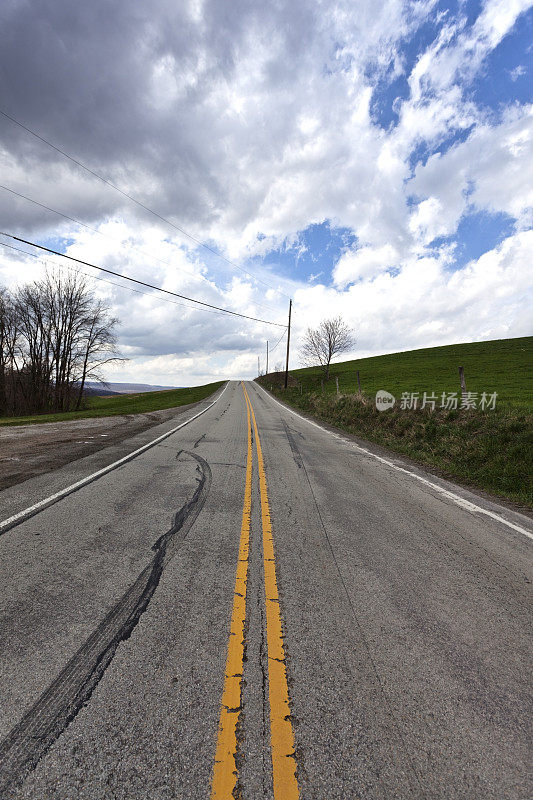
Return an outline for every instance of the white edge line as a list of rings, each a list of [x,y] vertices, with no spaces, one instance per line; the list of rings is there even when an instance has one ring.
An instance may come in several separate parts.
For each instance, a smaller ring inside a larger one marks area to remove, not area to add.
[[[475,504],[429,480],[382,457],[346,439],[342,436],[299,414],[281,403],[260,385],[253,381],[261,390],[284,410],[306,422],[357,450],[400,472],[404,473],[435,490],[466,510],[473,512],[479,512],[486,515],[533,540],[533,533],[522,527],[489,510]]]
[[[230,382],[227,382],[219,396],[205,408],[179,425],[113,463],[87,476],[79,481],[25,509],[0,523],[0,535],[62,499],[88,484],[119,467],[173,434],[206,412],[221,398]]]

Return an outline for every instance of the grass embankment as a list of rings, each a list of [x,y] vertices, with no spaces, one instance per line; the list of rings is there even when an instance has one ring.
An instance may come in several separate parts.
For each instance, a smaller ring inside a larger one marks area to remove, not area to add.
[[[118,415],[143,413],[176,407],[200,401],[215,392],[225,382],[221,381],[201,386],[159,391],[104,397],[94,397],[86,398],[84,407],[81,411],[60,413],[36,415],[21,417],[0,417],[0,425],[4,426],[51,422]]]
[[[409,457],[463,483],[532,507],[533,398],[532,369],[533,337],[454,345],[399,353],[336,364],[331,367],[332,379],[322,387],[320,370],[316,368],[296,370],[290,374],[299,382],[284,392],[274,376],[264,376],[259,382],[286,402],[340,428]],[[468,391],[477,393],[498,394],[495,410],[448,410],[439,408],[442,392],[460,392],[458,365],[464,366]],[[438,397],[434,412],[428,409],[404,410],[399,407],[402,392],[419,392],[419,405],[425,391]],[[391,410],[378,412],[375,407],[375,394],[381,388],[396,396],[396,406]],[[360,372],[363,395],[362,401],[357,395],[356,370]],[[339,378],[340,397],[336,395],[335,375]]]

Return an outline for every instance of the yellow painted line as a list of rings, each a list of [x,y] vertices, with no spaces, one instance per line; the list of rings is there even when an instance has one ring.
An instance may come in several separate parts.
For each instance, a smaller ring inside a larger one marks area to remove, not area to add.
[[[258,462],[263,540],[263,561],[264,565],[268,661],[269,700],[270,706],[271,740],[274,796],[275,800],[296,800],[300,797],[296,773],[296,762],[294,756],[294,736],[292,726],[283,636],[281,613],[276,574],[273,535],[270,516],[266,477],[259,435],[254,411],[245,388],[243,384],[245,394],[253,420]]]
[[[237,784],[238,774],[236,761],[237,751],[237,727],[242,701],[242,683],[244,652],[247,583],[248,577],[252,479],[252,446],[250,408],[247,400],[247,426],[248,436],[245,490],[233,605],[225,671],[225,677],[222,698],[212,783],[211,800],[235,800],[234,790]]]

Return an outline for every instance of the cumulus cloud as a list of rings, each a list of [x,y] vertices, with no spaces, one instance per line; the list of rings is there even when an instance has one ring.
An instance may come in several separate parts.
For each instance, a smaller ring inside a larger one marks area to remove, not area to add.
[[[373,279],[353,284],[341,293],[329,286],[297,291],[296,300],[304,319],[320,319],[332,313],[342,314],[355,330],[357,340],[355,352],[359,355],[451,343],[459,340],[466,341],[527,335],[530,325],[528,314],[532,299],[531,284],[531,256],[533,244],[533,231],[524,231],[507,238],[501,245],[469,263],[462,270],[450,271],[446,260],[437,256],[414,257],[406,261],[397,273],[384,272]],[[299,332],[304,328],[298,317],[297,324]]]
[[[288,295],[295,297],[295,345],[308,324],[341,312],[357,331],[359,349],[367,353],[524,332],[524,297],[533,251],[530,237],[533,176],[532,107],[512,102],[490,114],[468,91],[489,57],[532,4],[527,0],[485,0],[476,18],[439,12],[435,0],[407,0],[265,3],[151,0],[142,4],[97,0],[73,10],[66,0],[12,1],[0,9],[0,88],[5,110],[182,228],[247,269],[234,269],[4,118],[0,118],[0,161],[3,185],[87,224],[85,228],[0,189],[0,210],[5,230],[61,245],[74,255],[198,299],[253,316],[284,322]],[[267,338],[274,344],[283,330],[174,304],[99,282],[95,286],[121,320],[121,345],[131,360],[115,369],[114,378],[179,384],[224,376],[253,375]],[[311,275],[295,280],[271,254],[311,225],[328,221],[353,232],[356,242],[330,271],[317,259]],[[509,215],[516,232],[496,248],[456,271],[452,243],[435,250],[434,239],[454,236],[462,217],[474,209]],[[39,274],[41,261],[7,252],[0,254],[0,280],[11,285]],[[372,116],[372,103],[381,90],[402,79],[406,90],[393,103],[396,120],[385,127]],[[407,49],[421,24],[433,26],[434,36],[408,67]]]
[[[444,154],[437,153],[431,156],[424,165],[418,165],[408,190],[419,197],[437,192],[442,206],[446,208],[448,217],[445,226],[453,231],[458,220],[467,204],[475,204],[477,208],[506,213],[519,220],[533,204],[533,104],[508,110],[500,124],[493,125],[483,124],[477,126],[465,141],[452,147]]]
[[[344,253],[337,263],[333,275],[335,283],[339,286],[343,286],[361,279],[373,278],[395,264],[398,259],[396,250],[390,244],[375,248],[369,247],[363,247],[357,250]]]

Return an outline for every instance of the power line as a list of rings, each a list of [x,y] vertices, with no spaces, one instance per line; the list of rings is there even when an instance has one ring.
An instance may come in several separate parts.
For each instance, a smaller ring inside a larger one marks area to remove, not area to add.
[[[285,337],[286,333],[286,331],[284,331],[281,336],[279,340],[277,342],[273,347],[269,349],[270,351],[270,353],[271,355],[281,342],[284,337]]]
[[[253,279],[272,289],[282,295],[288,297],[287,295],[251,273],[239,265],[224,256],[182,228],[161,215],[147,206],[143,203],[85,165],[52,143],[11,116],[0,108],[0,114],[71,161],[127,198],[162,221],[180,232],[198,245],[204,248],[233,267],[243,272]]]
[[[38,244],[4,232],[0,232],[4,235],[12,239],[37,248],[44,251],[70,260],[132,282],[155,290],[167,294],[231,315],[279,327],[287,327],[282,324],[257,318],[230,310],[171,291],[154,285],[119,273],[114,271],[65,254]]]
[[[102,232],[83,222],[62,212],[12,189],[4,185],[0,184],[0,188],[39,207],[51,212],[85,228],[95,233],[112,241],[119,243],[118,239]],[[153,259],[167,266],[178,270],[210,285],[210,281],[204,275],[187,270],[182,267],[176,267],[168,262],[144,251],[130,244],[126,244],[129,248],[134,250],[145,257]],[[255,305],[275,313],[275,309],[253,301]]]
[[[4,185],[0,184],[0,188],[14,195],[55,214],[64,218],[112,241],[118,242],[119,240],[104,233],[81,221],[62,212],[12,189]],[[135,250],[144,256],[156,260],[165,265],[171,267],[169,263],[151,254],[149,254],[131,245],[126,245]],[[186,270],[181,267],[176,267],[181,271],[198,279],[206,280],[203,275]]]
[[[100,281],[119,288],[149,297],[158,299],[160,301],[169,303],[186,309],[208,313],[219,316],[224,316],[222,312],[212,310],[205,308],[199,308],[174,301],[164,297],[158,297],[151,293],[145,292],[135,288],[114,282],[96,275],[92,275],[74,267],[69,265],[60,265],[59,262],[46,259],[44,261],[45,264],[50,263],[57,266],[66,266],[67,269],[95,280]],[[29,252],[20,248],[15,247],[4,242],[0,242],[3,247],[13,250],[34,258],[42,258],[39,254]]]

